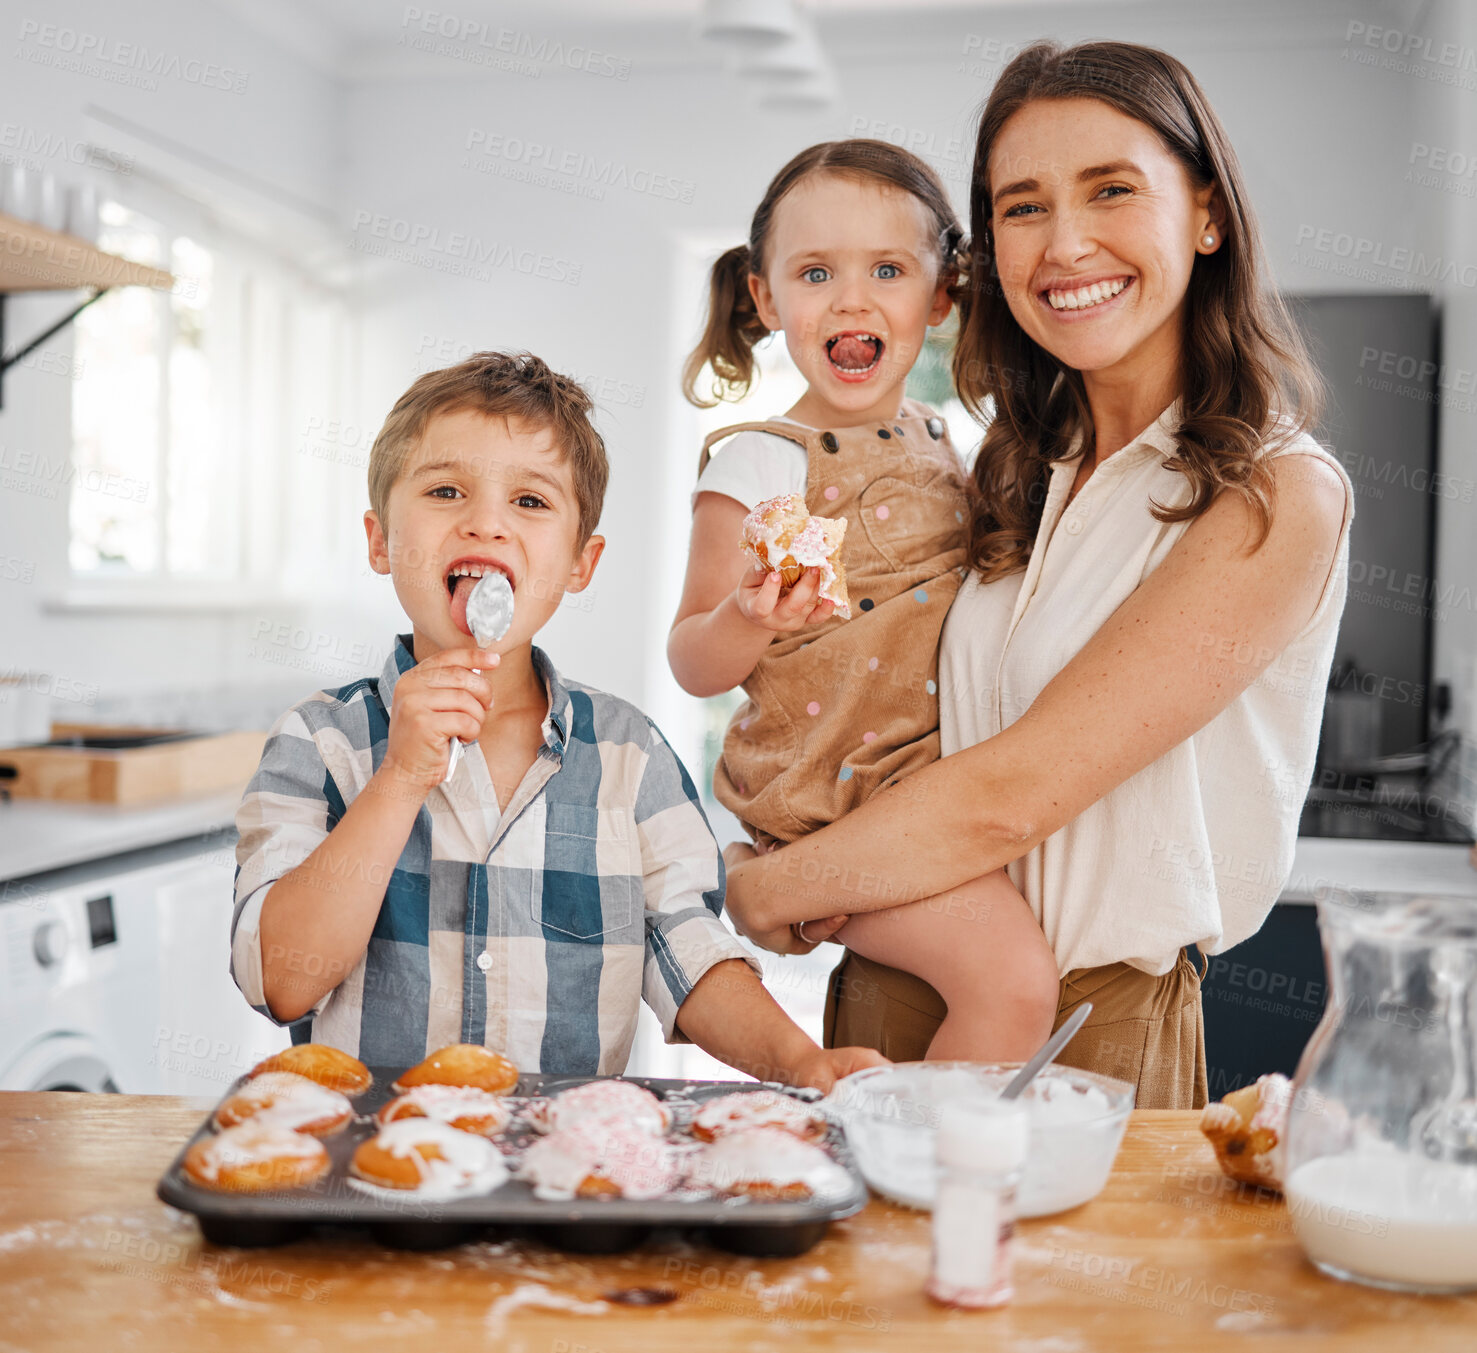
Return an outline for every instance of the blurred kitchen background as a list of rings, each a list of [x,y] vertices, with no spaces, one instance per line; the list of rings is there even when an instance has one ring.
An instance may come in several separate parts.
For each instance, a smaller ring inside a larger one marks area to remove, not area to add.
[[[363,555],[368,446],[393,400],[417,374],[485,348],[528,348],[585,383],[597,402],[614,469],[601,529],[610,542],[593,588],[569,599],[542,639],[562,669],[632,699],[651,712],[706,788],[731,701],[687,698],[670,677],[663,650],[685,563],[691,486],[706,429],[784,410],[800,389],[779,345],[764,352],[765,378],[743,410],[694,411],[678,395],[678,372],[700,322],[706,265],[743,237],[764,185],[789,155],[818,140],[867,135],[905,144],[936,166],[965,218],[976,112],[1001,66],[1030,39],[1110,37],[1164,46],[1192,67],[1239,151],[1278,287],[1295,299],[1333,395],[1320,436],[1338,452],[1358,489],[1349,603],[1293,879],[1263,934],[1213,963],[1206,999],[1213,1096],[1296,1058],[1326,996],[1309,901],[1321,881],[1477,895],[1469,854],[1477,792],[1477,8],[1465,0],[1108,0],[1077,4],[747,0],[453,0],[442,10],[384,0],[17,1],[4,6],[0,115],[0,745],[82,736],[137,742],[162,729],[213,735],[145,746],[0,753],[0,1088],[119,1089],[211,1095],[288,1035],[248,1011],[226,972],[236,800],[257,754],[250,741],[304,693],[378,672],[404,616]],[[767,960],[775,994],[816,1032],[834,947],[805,959]],[[944,409],[961,447],[978,438],[950,391],[945,341],[915,373],[914,391]],[[692,1048],[666,1049],[645,1015],[633,1072],[697,1075],[718,1069]],[[720,840],[738,832],[715,807]]]

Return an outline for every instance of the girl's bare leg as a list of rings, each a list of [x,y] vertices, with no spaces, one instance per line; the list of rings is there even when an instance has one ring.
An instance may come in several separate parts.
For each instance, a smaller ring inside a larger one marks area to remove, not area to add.
[[[891,908],[853,915],[834,937],[866,958],[910,972],[931,984],[947,1004],[948,1014],[929,1045],[927,1058],[940,1060],[1023,1061],[1036,1051],[1051,1033],[1058,1005],[1059,977],[1056,961],[1028,904],[1001,868],[939,896]]]

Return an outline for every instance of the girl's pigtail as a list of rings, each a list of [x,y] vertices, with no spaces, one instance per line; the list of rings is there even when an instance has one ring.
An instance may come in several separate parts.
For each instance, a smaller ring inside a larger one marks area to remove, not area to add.
[[[753,348],[770,332],[759,317],[748,283],[752,257],[748,244],[726,250],[714,264],[710,275],[708,312],[704,333],[684,364],[682,386],[685,397],[697,407],[712,407],[722,400],[742,398],[749,390],[755,375]],[[706,397],[698,388],[705,367],[711,368],[712,380]]]
[[[949,279],[949,295],[956,305],[960,304],[968,284],[969,257],[967,243],[962,229],[957,222],[951,222],[941,231],[940,246],[940,275]]]

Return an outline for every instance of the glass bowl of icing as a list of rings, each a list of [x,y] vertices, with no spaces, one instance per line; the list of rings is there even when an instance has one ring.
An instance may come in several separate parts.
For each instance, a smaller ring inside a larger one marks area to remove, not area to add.
[[[869,1068],[842,1079],[820,1106],[845,1128],[854,1159],[873,1190],[894,1201],[918,1208],[931,1209],[936,1188],[934,1141],[942,1105],[952,1100],[1000,1093],[1022,1064],[928,1061]],[[1082,1205],[1103,1190],[1115,1159],[1134,1103],[1135,1087],[1127,1082],[1072,1068],[1048,1065],[1021,1095],[1030,1116],[1030,1146],[1016,1205],[1020,1217],[1047,1216]]]

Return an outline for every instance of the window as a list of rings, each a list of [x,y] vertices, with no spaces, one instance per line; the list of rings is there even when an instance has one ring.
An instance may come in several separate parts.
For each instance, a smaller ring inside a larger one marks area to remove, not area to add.
[[[338,491],[334,466],[309,465],[303,452],[304,430],[340,419],[349,369],[348,312],[337,296],[275,255],[182,200],[176,209],[162,194],[145,208],[113,202],[103,204],[101,249],[171,271],[178,280],[170,293],[131,286],[110,292],[80,314],[76,322],[76,360],[84,375],[74,383],[69,555],[74,584],[158,599],[198,597],[201,586],[227,604],[231,593],[291,592],[338,543],[339,527],[294,530],[313,521],[312,507]],[[301,489],[297,502],[284,505],[285,483]]]

